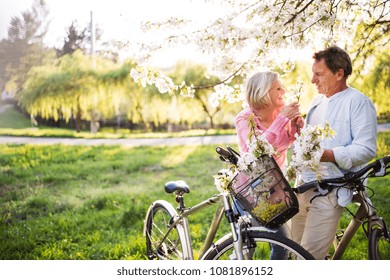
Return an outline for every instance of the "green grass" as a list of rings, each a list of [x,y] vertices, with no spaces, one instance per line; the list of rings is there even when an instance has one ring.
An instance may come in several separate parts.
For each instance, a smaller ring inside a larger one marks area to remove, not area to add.
[[[19,112],[15,110],[11,107],[7,107],[3,112],[0,112],[0,128],[3,129],[19,129],[30,128],[31,126],[31,121]]]
[[[151,201],[158,199],[166,199],[174,204],[174,197],[162,191],[166,181],[181,179],[187,181],[191,188],[191,193],[186,196],[186,205],[190,206],[216,193],[212,175],[225,166],[218,158],[213,146],[161,147],[148,147],[126,148],[118,146],[84,146],[0,145],[0,259],[145,259],[145,242],[142,234],[143,218]],[[214,206],[190,217],[190,227],[196,256],[201,247],[215,208]],[[371,199],[378,209],[378,213],[390,223],[390,210],[387,205],[390,197],[389,178],[377,178],[370,181],[375,194]],[[345,259],[367,259],[367,245],[363,234],[361,230],[346,253]],[[382,143],[382,152],[388,151],[389,133],[381,133],[379,139]],[[345,225],[349,214],[345,212],[340,224]],[[224,219],[222,233],[229,231]]]
[[[0,215],[0,259],[145,259],[145,247],[142,233],[143,219],[151,200],[166,198],[173,203],[173,197],[163,192],[164,183],[170,180],[183,179],[190,183],[192,194],[188,195],[187,203],[192,204],[216,192],[212,177],[223,165],[219,160],[212,147],[206,146],[159,148],[124,148],[116,146],[88,147],[12,145],[0,145]],[[194,222],[192,229],[195,243],[201,243],[195,235],[204,235],[207,228],[203,220],[210,220],[203,216],[199,217],[193,216]],[[211,216],[213,209],[209,209],[207,217]]]

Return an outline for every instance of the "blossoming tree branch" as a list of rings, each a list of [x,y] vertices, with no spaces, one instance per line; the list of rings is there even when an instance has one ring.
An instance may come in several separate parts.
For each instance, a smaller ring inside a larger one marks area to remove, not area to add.
[[[177,94],[192,97],[200,86],[191,84],[185,81],[175,84],[171,78],[158,69],[149,68],[148,61],[156,51],[173,47],[180,44],[195,44],[202,53],[209,55],[212,59],[208,66],[208,73],[219,78],[219,83],[207,86],[214,87],[214,93],[210,100],[218,101],[223,99],[229,102],[243,101],[241,84],[232,84],[233,77],[240,76],[244,79],[254,71],[263,68],[279,68],[289,72],[293,66],[292,56],[282,61],[275,59],[282,51],[288,51],[310,47],[316,49],[336,43],[346,49],[351,55],[354,60],[355,68],[362,68],[366,59],[371,55],[373,50],[384,47],[389,40],[390,20],[390,0],[366,0],[348,1],[333,0],[329,1],[321,0],[264,0],[254,1],[231,0],[220,2],[226,11],[223,17],[216,18],[202,27],[184,18],[170,18],[162,22],[154,22],[148,21],[143,24],[144,32],[157,31],[164,28],[170,30],[170,34],[160,41],[141,43],[137,50],[137,66],[131,70],[131,76],[135,81],[144,85],[153,83],[161,93]]]

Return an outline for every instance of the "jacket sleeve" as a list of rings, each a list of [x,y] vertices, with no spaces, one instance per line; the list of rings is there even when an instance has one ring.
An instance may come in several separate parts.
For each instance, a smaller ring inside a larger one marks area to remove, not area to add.
[[[281,147],[287,145],[293,141],[293,136],[289,137],[286,130],[286,126],[289,122],[289,119],[283,115],[279,115],[268,129],[263,132],[269,143],[276,148]],[[250,131],[248,123],[249,115],[238,115],[236,119],[236,129],[238,137],[238,141],[239,147],[241,152],[247,152],[249,149],[247,145],[248,137]]]
[[[377,119],[376,115],[376,111],[372,103],[367,97],[356,101],[352,101],[351,105],[350,124],[350,136],[352,141],[346,145],[337,146],[332,149],[337,163],[340,167],[347,170],[359,165],[365,164],[376,156]]]

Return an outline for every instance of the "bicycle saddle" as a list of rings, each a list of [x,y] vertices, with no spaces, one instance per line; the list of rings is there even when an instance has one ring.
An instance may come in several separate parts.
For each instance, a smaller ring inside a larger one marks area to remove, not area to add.
[[[166,183],[165,186],[165,191],[168,193],[172,193],[178,191],[182,192],[183,193],[189,193],[190,191],[190,189],[186,182],[182,180],[177,180],[179,181],[171,181]]]

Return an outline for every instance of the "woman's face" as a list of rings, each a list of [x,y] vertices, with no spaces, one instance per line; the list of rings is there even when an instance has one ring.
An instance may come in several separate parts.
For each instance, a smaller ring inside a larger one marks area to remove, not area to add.
[[[279,79],[276,79],[272,84],[269,91],[269,95],[271,104],[270,105],[276,107],[274,108],[279,108],[284,106],[285,104],[283,97],[285,93],[285,91]]]

